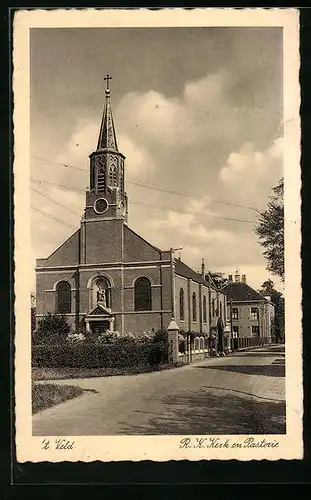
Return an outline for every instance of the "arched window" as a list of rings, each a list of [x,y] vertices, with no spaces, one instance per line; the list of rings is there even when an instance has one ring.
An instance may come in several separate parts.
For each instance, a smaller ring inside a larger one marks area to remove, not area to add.
[[[192,316],[193,322],[196,322],[197,320],[197,315],[196,298],[196,294],[197,293],[193,292],[192,299]]]
[[[93,308],[98,302],[101,304],[105,307],[111,308],[111,287],[109,282],[108,279],[104,278],[105,277],[101,277],[95,281],[93,288]]]
[[[200,337],[200,350],[204,350],[204,337]]]
[[[219,307],[219,316],[222,320],[223,318],[222,307],[222,303],[220,300]]]
[[[69,283],[65,281],[62,281],[57,284],[56,289],[56,312],[59,313],[70,313],[71,311],[71,287]]]
[[[183,321],[184,321],[184,291],[182,287],[180,290],[180,294],[179,298],[180,302],[180,320]]]
[[[115,186],[117,185],[117,170],[115,165],[113,163],[110,167],[109,172],[110,179],[110,183]]]
[[[204,294],[203,299],[203,322],[206,323],[207,323],[207,308],[206,297]]]
[[[138,311],[144,311],[152,309],[151,292],[151,285],[149,279],[144,277],[139,277],[135,282],[134,288],[134,292],[135,310]]]
[[[194,340],[194,350],[196,351],[200,350],[200,341],[199,337],[195,337]]]

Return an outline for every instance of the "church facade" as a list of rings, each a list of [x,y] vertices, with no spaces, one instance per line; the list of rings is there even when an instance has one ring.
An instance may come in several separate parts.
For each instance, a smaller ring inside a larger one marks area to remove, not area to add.
[[[173,317],[181,330],[208,333],[212,324],[211,303],[217,299],[218,307],[222,304],[220,315],[225,323],[226,314],[225,295],[217,293],[205,279],[203,264],[201,274],[194,271],[180,260],[175,258],[173,249],[161,250],[144,239],[128,226],[128,201],[125,189],[125,158],[118,148],[110,100],[110,91],[107,87],[106,97],[97,148],[90,156],[90,188],[86,192],[86,203],[79,229],[45,259],[36,259],[36,312],[37,324],[47,312],[65,315],[74,331],[102,332],[108,329],[126,333],[137,333],[166,329]]]

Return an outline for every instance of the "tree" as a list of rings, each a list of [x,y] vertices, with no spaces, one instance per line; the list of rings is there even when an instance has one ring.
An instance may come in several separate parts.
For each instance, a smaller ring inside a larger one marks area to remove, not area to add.
[[[224,273],[218,272],[213,272],[209,271],[207,275],[205,277],[206,281],[209,281],[215,288],[219,290],[223,288],[228,282],[228,280],[225,276],[224,278]]]
[[[269,296],[272,304],[274,304],[275,308],[274,329],[276,342],[284,342],[285,324],[285,303],[283,295],[273,287],[275,287],[273,280],[269,279],[263,283],[259,292],[260,293],[265,296]]]
[[[255,228],[255,232],[259,238],[259,243],[263,246],[264,250],[263,254],[268,261],[267,268],[271,273],[280,277],[284,282],[284,180],[282,178],[277,186],[272,188],[273,193],[270,198],[267,209],[261,213],[258,225]]]
[[[53,314],[49,312],[40,320],[36,334],[36,343],[63,343],[66,339],[70,331],[70,327],[65,316]]]

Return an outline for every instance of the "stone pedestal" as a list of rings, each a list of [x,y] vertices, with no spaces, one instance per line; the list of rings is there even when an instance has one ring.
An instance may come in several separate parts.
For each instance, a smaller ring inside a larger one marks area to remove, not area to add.
[[[169,359],[169,363],[173,364],[178,362],[179,354],[179,341],[178,339],[179,329],[174,319],[173,318],[168,327],[168,347]]]

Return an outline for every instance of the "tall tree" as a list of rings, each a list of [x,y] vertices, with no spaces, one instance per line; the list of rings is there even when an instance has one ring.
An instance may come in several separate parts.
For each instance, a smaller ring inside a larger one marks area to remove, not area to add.
[[[263,246],[264,250],[263,254],[267,260],[267,268],[271,273],[280,277],[284,282],[284,181],[282,177],[278,185],[272,188],[273,193],[270,197],[267,209],[261,213],[258,224],[255,228],[255,232],[259,238],[259,243]]]

